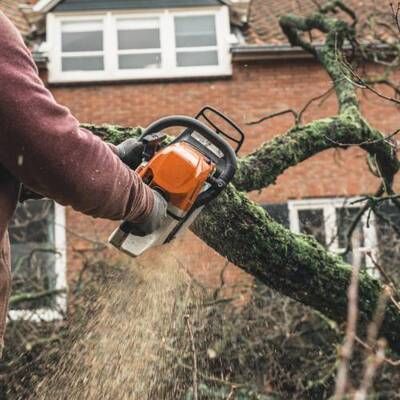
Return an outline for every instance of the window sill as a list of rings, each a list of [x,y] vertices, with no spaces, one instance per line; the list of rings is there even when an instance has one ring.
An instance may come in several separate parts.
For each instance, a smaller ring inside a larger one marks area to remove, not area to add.
[[[50,322],[64,319],[65,315],[61,312],[48,308],[41,308],[43,309],[31,310],[9,310],[9,321],[27,321],[39,323],[44,322]]]
[[[69,84],[111,83],[138,82],[149,82],[194,80],[227,78],[231,77],[233,72],[231,67],[229,68],[217,68],[205,70],[198,70],[182,71],[171,73],[158,73],[160,74],[148,73],[134,76],[131,73],[121,74],[117,76],[111,76],[107,74],[86,74],[82,73],[74,74],[52,74],[50,70],[48,83],[52,85]]]

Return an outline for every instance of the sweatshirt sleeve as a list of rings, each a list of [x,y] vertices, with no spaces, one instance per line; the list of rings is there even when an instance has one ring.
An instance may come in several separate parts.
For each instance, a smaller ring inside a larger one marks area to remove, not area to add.
[[[76,210],[92,216],[115,220],[126,219],[131,221],[138,220],[149,214],[153,206],[154,199],[152,191],[142,181],[138,175],[123,164],[108,145],[103,142],[89,131],[81,128],[68,109],[58,104],[39,78],[36,66],[20,35],[9,20],[0,11],[0,163],[29,188],[64,205],[70,205]]]

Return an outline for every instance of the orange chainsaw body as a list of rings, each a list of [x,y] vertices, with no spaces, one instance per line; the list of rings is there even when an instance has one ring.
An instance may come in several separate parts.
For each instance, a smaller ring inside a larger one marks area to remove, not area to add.
[[[151,160],[146,164],[139,167],[137,171],[144,181],[153,188],[161,190],[166,197],[170,205],[184,213],[188,212],[192,207],[208,178],[214,173],[215,167],[205,156],[188,143],[182,142],[177,142],[157,152]]]

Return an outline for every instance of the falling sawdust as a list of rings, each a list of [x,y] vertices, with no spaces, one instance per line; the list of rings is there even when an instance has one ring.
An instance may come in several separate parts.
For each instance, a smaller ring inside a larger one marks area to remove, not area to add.
[[[188,337],[185,318],[197,308],[198,301],[188,277],[179,265],[167,256],[162,261],[154,260],[143,265],[133,265],[124,276],[104,291],[98,300],[99,308],[78,339],[66,353],[57,369],[56,374],[44,381],[39,387],[39,393],[34,397],[38,399],[99,400],[149,400],[162,399],[169,400],[182,398],[191,376],[188,372],[181,380],[177,375],[181,374],[178,363],[180,352],[187,347]]]

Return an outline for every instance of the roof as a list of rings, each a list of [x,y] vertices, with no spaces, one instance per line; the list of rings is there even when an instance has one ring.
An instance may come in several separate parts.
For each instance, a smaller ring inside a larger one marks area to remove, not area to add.
[[[111,1],[107,0],[40,0],[35,8],[35,11],[46,12],[51,10],[58,11],[75,11],[94,10],[117,9],[130,9],[134,8],[139,9],[183,7],[220,5],[224,2],[220,0],[115,0]]]
[[[290,13],[301,15],[308,15],[317,9],[316,3],[321,0],[218,0],[81,0],[0,0],[0,8],[17,26],[25,36],[35,29],[36,37],[43,37],[44,31],[44,20],[41,16],[52,9],[59,11],[82,11],[86,9],[110,9],[111,4],[114,9],[123,8],[161,8],[191,6],[206,6],[224,4],[231,4],[231,22],[243,32],[244,40],[233,49],[234,54],[241,52],[243,57],[272,53],[281,57],[282,52],[291,52],[293,56],[297,56],[288,45],[287,39],[282,32],[279,23],[279,18],[283,15]],[[358,29],[360,39],[369,42],[385,41],[391,43],[398,43],[398,33],[393,27],[393,18],[390,7],[390,0],[384,0],[387,4],[386,8],[381,3],[374,0],[342,0],[345,4],[354,9],[359,18]],[[373,34],[370,25],[374,18],[380,22],[385,21],[382,25],[375,23],[375,33]],[[313,41],[318,42],[321,36],[313,32]],[[30,9],[25,8],[27,4],[34,7]],[[379,35],[375,34],[378,26]],[[39,39],[35,40],[39,43]]]
[[[31,32],[30,25],[25,15],[22,10],[21,5],[22,2],[13,0],[0,0],[0,10],[9,18],[10,18],[24,36]]]
[[[279,25],[279,18],[283,15],[290,13],[298,15],[308,15],[317,10],[317,1],[313,0],[251,0],[248,19],[248,27],[245,32],[246,43],[256,45],[286,45],[288,41],[284,35]],[[387,22],[393,27],[393,19],[390,6],[390,0],[379,1],[373,0],[342,0],[345,4],[355,11],[359,19],[358,28],[364,40],[373,41],[370,26],[369,24],[373,18],[378,18]],[[393,41],[398,39],[398,33],[382,29],[379,33],[383,39]],[[324,3],[320,0],[319,3]]]

